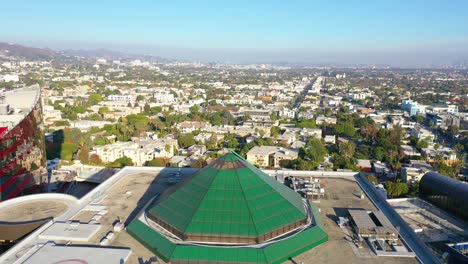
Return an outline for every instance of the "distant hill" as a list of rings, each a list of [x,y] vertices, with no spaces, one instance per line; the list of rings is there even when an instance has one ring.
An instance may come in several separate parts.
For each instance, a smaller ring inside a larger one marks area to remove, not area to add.
[[[37,48],[24,46],[18,44],[10,43],[0,42],[0,56],[3,56],[19,58],[27,60],[40,61],[48,61],[56,58],[61,56],[61,54],[57,52],[50,49]]]
[[[113,59],[126,58],[134,55],[130,55],[122,52],[105,49],[96,49],[86,50],[80,49],[76,50],[72,49],[62,51],[66,54],[74,56],[85,57],[92,57],[109,59]]]
[[[58,60],[69,61],[72,57],[95,58],[104,58],[110,60],[134,60],[138,59],[142,60],[160,62],[172,62],[175,60],[149,55],[133,54],[117,51],[105,49],[70,49],[59,51],[46,48],[40,48],[24,46],[19,44],[12,43],[0,42],[0,58],[3,57],[36,61],[43,61]]]
[[[95,49],[85,50],[81,49],[77,50],[69,49],[67,50],[63,50],[63,53],[67,55],[82,57],[89,58],[103,58],[109,60],[137,60],[135,59],[162,62],[171,62],[175,60],[149,55],[135,54],[118,51],[105,49]]]

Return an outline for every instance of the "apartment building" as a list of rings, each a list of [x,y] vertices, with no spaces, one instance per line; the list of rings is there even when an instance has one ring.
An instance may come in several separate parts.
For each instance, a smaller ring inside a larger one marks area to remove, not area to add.
[[[298,152],[295,150],[274,146],[256,146],[250,150],[247,154],[247,160],[257,166],[265,168],[279,168],[281,160],[295,160],[298,156]]]
[[[97,154],[101,159],[103,161],[107,163],[112,162],[119,158],[126,156],[132,160],[136,166],[141,166],[155,158],[162,157],[169,158],[173,156],[177,148],[177,140],[173,139],[134,139],[133,141],[127,142],[118,142],[103,146],[94,147],[93,153]]]

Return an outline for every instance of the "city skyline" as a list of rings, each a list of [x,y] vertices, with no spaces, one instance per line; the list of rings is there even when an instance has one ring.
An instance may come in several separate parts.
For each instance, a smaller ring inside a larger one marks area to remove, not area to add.
[[[198,61],[213,61],[239,63],[290,63],[383,64],[397,66],[415,66],[448,64],[468,59],[468,18],[463,14],[467,4],[454,1],[423,1],[380,3],[365,1],[354,3],[335,1],[324,3],[310,3],[303,1],[294,1],[286,3],[275,3],[238,1],[234,3],[201,2],[153,3],[146,1],[131,3],[103,1],[97,4],[86,1],[76,5],[50,1],[46,3],[36,3],[29,1],[27,11],[24,3],[5,3],[5,21],[9,21],[9,26],[3,29],[0,38],[5,41],[60,50],[69,49],[94,49],[103,48],[133,53],[146,54],[176,59]]]
[[[236,263],[326,263],[397,264],[468,263],[468,209],[468,56],[461,5],[414,2],[407,4],[396,3],[310,4],[295,2],[276,4],[216,3],[178,4],[118,3],[31,3],[23,2],[21,7],[15,3],[6,4],[5,29],[0,30],[0,263],[149,263],[195,264]]]

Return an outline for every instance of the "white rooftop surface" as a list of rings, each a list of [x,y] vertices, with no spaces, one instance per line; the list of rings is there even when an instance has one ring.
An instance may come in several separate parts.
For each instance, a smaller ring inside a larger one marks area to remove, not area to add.
[[[39,86],[35,85],[32,86],[23,88],[2,93],[5,97],[5,103],[11,105],[9,106],[13,108],[24,109],[29,109],[34,105],[38,98],[39,94]]]
[[[114,263],[118,264],[125,263],[132,251],[128,248],[112,248],[94,247],[72,246],[58,246],[51,244],[46,244],[20,263],[27,264],[50,263],[73,264],[81,264],[83,263],[90,264]]]
[[[52,240],[79,241],[84,242],[89,241],[91,237],[97,233],[100,229],[102,225],[96,224],[74,223],[69,223],[57,222],[53,224],[42,233],[39,236],[40,239]]]
[[[4,104],[9,105],[12,111],[10,114],[6,114],[0,115],[0,127],[5,126],[11,129],[23,119],[31,110],[39,99],[40,93],[40,87],[37,85],[31,85],[33,86],[26,87],[22,89],[18,89],[11,91],[0,93],[0,96],[4,96]]]
[[[47,243],[62,245],[66,244],[70,241],[74,245],[69,247],[74,249],[78,246],[86,246],[98,249],[113,248],[117,249],[126,248],[132,248],[132,253],[125,262],[114,262],[132,264],[142,263],[140,259],[144,261],[154,258],[155,255],[124,231],[116,232],[113,238],[109,240],[109,245],[104,247],[100,246],[100,242],[105,235],[114,230],[113,224],[118,218],[124,223],[133,219],[143,207],[146,202],[169,186],[167,179],[175,172],[181,171],[184,176],[193,174],[197,169],[188,168],[134,167],[127,166],[111,176],[88,193],[79,199],[65,195],[58,195],[56,200],[61,201],[67,197],[75,201],[69,206],[68,211],[40,227],[15,245],[0,256],[0,263],[11,264],[21,263],[32,254],[29,249],[37,249]],[[28,263],[58,263],[52,260],[43,261],[50,255],[46,254]],[[104,261],[99,259],[95,262],[91,259],[86,263],[112,263],[107,257]],[[34,195],[20,197],[25,202],[36,199]],[[74,257],[84,257],[93,254],[83,251]],[[85,262],[58,262],[65,264],[76,264]],[[75,221],[81,222],[77,227]],[[98,215],[99,219],[93,221]],[[95,222],[89,226],[89,222]],[[59,257],[63,253],[57,253]]]
[[[171,185],[168,181],[175,173],[180,173],[183,178],[192,174],[198,169],[188,168],[141,167],[133,167],[127,166],[110,177],[79,199],[68,195],[58,194],[47,194],[49,198],[54,196],[56,200],[69,204],[68,210],[64,213],[45,224],[23,239],[0,256],[0,264],[6,264],[21,263],[44,244],[53,242],[58,245],[66,244],[71,240],[73,246],[65,246],[75,249],[79,246],[100,249],[119,248],[131,248],[132,253],[124,263],[131,264],[154,263],[155,255],[123,230],[119,231],[114,230],[114,224],[118,218],[122,223],[127,224],[141,213],[143,209],[155,196],[159,195]],[[115,234],[105,247],[100,246],[102,238],[107,235],[111,230]],[[38,195],[27,195],[20,198],[24,202],[36,201]],[[54,263],[55,258],[44,261],[48,255],[43,255],[44,259],[37,259],[37,262],[26,262],[29,263]],[[101,227],[94,235],[90,234],[95,227],[86,225],[90,222],[95,222]],[[82,252],[76,255],[86,258],[93,253]],[[80,221],[80,226],[70,226],[70,221]],[[106,257],[105,261],[96,262],[88,261],[88,263],[112,263]],[[86,231],[65,231],[64,229],[89,229]],[[58,262],[65,264],[79,264],[76,262]],[[276,171],[264,171],[272,176]],[[88,239],[88,241],[77,241],[73,239]],[[320,175],[325,172],[315,172]],[[70,256],[64,253],[64,258]]]
[[[359,159],[357,160],[358,162],[357,166],[364,167],[371,167],[371,163],[370,160],[364,159]]]

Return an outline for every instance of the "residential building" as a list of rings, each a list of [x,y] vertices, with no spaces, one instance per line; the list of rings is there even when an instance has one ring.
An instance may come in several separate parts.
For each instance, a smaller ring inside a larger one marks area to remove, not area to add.
[[[421,156],[421,154],[415,147],[408,145],[401,145],[402,150],[405,156],[411,157],[420,156]]]
[[[410,128],[409,134],[413,136],[414,136],[420,140],[425,140],[429,143],[431,144],[433,143],[435,139],[435,135],[430,131],[424,128],[420,127],[416,127],[411,129]]]
[[[411,116],[417,115],[420,111],[420,108],[418,102],[408,99],[402,101],[402,109],[406,111],[408,111]]]
[[[132,103],[136,100],[135,99],[133,95],[125,95],[117,94],[114,94],[110,95],[106,98],[110,101],[120,101],[128,103]]]
[[[295,160],[298,156],[298,151],[281,147],[273,146],[256,146],[250,150],[247,154],[247,160],[257,166],[261,167],[270,168],[268,167],[279,168],[280,166],[280,162],[283,160]]]
[[[176,101],[174,94],[169,91],[159,91],[155,93],[154,92],[153,97],[156,103],[163,104],[168,104],[175,103]]]
[[[451,126],[459,127],[460,125],[460,118],[459,116],[455,114],[449,113],[440,114],[426,113],[426,117],[431,121],[433,122],[435,126],[440,127],[445,129]]]
[[[433,114],[450,113],[454,114],[458,113],[458,107],[457,105],[441,104],[432,104],[427,107],[426,112],[433,113]]]
[[[366,159],[358,159],[357,162],[357,167],[361,170],[359,171],[367,172],[371,172],[372,170],[372,168],[371,161]]]
[[[336,117],[332,117],[318,116],[316,119],[316,124],[319,125],[324,124],[322,123],[332,124],[336,124],[337,120],[337,118]]]
[[[429,163],[435,163],[439,161],[442,161],[448,165],[452,165],[454,163],[458,161],[456,152],[452,149],[448,147],[441,147],[437,149],[433,147],[422,149],[423,155]]]
[[[198,155],[202,155],[206,153],[207,149],[205,145],[193,145],[189,147],[188,148],[188,152],[192,154]]]
[[[127,142],[118,142],[103,146],[94,147],[93,153],[97,154],[101,159],[103,161],[109,163],[125,156],[131,159],[136,166],[141,166],[155,158],[163,157],[166,158],[171,158],[174,154],[177,148],[177,140],[173,139],[138,139],[134,138],[133,141]]]
[[[296,114],[296,111],[288,108],[284,108],[280,111],[279,112],[279,116],[285,118],[295,118]]]
[[[191,133],[196,130],[205,130],[211,127],[211,124],[207,122],[199,121],[185,121],[176,125],[177,129],[178,129],[183,133]]]
[[[196,135],[194,139],[197,141],[202,143],[205,144],[211,139],[213,135],[210,133],[201,133],[197,135]]]
[[[324,140],[326,144],[336,144],[336,136],[334,135],[325,135]]]
[[[411,160],[411,165],[408,167],[402,167],[401,169],[401,173],[402,181],[406,183],[406,182],[411,183],[419,182],[424,175],[428,172],[433,171],[432,167],[429,163],[422,161],[415,160]]]

